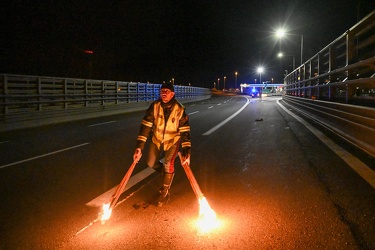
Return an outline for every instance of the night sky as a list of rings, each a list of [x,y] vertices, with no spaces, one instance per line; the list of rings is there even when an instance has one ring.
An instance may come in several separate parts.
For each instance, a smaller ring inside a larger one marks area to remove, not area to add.
[[[262,75],[263,82],[274,78],[274,82],[282,82],[284,70],[292,70],[292,57],[286,57],[281,60],[275,56],[280,49],[285,53],[296,57],[296,65],[300,65],[300,35],[304,35],[304,61],[311,57],[375,9],[375,0],[306,0],[190,1],[175,0],[167,1],[98,1],[94,0],[56,1],[16,1],[1,2],[1,24],[0,73],[80,78],[158,83],[175,79],[175,84],[209,87],[219,78],[227,77],[226,83],[228,87],[234,86],[234,72],[238,71],[238,83],[245,82],[250,83],[260,76],[256,73],[256,67],[261,64],[265,66],[265,71]],[[287,27],[290,35],[280,43],[274,36],[274,31],[281,26]]]

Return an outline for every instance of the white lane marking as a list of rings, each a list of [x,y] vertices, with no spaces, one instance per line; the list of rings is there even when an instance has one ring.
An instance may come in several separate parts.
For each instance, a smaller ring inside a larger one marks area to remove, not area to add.
[[[375,189],[375,172],[365,164],[357,158],[335,143],[320,131],[308,123],[300,117],[296,115],[290,111],[285,107],[277,100],[278,105],[286,111],[290,115],[296,119],[301,123],[315,135],[319,139],[348,164],[352,169],[356,172],[366,181]]]
[[[1,141],[0,144],[2,144],[10,142],[9,140],[7,141]]]
[[[250,102],[248,98],[246,97],[247,100],[244,106],[240,108],[237,112],[233,114],[229,117],[225,119],[225,120],[218,124],[217,125],[201,135],[209,135],[216,131],[218,129],[222,126],[228,122],[240,113]]]
[[[210,109],[214,107],[215,106],[212,106],[208,107],[208,109]]]
[[[195,111],[195,112],[188,113],[188,115],[192,115],[198,113],[199,113],[199,111]]]
[[[218,106],[222,104],[220,103],[217,104]]]
[[[118,121],[113,120],[115,121],[111,121],[100,123],[88,125],[87,127],[91,127],[104,125],[116,122]]]
[[[4,165],[0,166],[0,169],[15,165],[29,161],[44,157],[54,154],[60,153],[65,151],[73,149],[84,146],[90,144],[88,143],[84,143],[82,144],[81,144],[67,148],[59,150],[52,152],[37,156],[23,160],[19,161]]]
[[[116,186],[102,194],[90,201],[91,202],[86,203],[86,206],[96,207],[100,207],[104,204],[109,202],[112,196],[115,192],[118,186]],[[130,178],[123,192],[124,192],[138,183],[156,171],[151,168],[147,167],[147,168],[138,173]]]

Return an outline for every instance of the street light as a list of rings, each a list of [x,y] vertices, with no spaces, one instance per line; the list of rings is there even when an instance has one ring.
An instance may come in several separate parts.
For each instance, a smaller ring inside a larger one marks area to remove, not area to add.
[[[226,76],[224,76],[224,85],[223,90],[225,90],[225,86]]]
[[[281,52],[279,52],[278,55],[279,58],[282,58],[284,56],[292,56],[293,58],[293,71],[295,68],[295,56],[293,55],[283,55],[283,53]]]
[[[257,68],[257,73],[259,73],[260,77],[260,84],[262,84],[261,78],[261,74],[264,72],[264,68],[261,66]]]
[[[280,38],[280,39],[282,38],[286,35],[291,35],[300,36],[295,34],[285,33],[287,32],[283,29],[278,29],[276,32],[276,37]],[[303,38],[303,35],[300,35],[301,37],[301,46],[300,44],[301,50],[301,66],[303,63],[303,40],[304,42]]]
[[[220,85],[220,78],[218,78],[218,90],[221,88],[219,87]]]
[[[237,78],[238,72],[235,72],[235,91],[237,88]]]

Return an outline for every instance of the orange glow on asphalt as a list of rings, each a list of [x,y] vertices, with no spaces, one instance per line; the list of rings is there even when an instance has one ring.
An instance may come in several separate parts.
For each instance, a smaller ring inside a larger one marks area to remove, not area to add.
[[[100,219],[103,225],[110,217],[112,212],[112,209],[110,209],[110,203],[105,203],[102,208],[103,208],[102,212],[101,219]]]

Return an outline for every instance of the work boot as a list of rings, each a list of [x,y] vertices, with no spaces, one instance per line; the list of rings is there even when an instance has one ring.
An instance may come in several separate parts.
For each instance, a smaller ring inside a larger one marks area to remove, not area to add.
[[[172,180],[173,182],[174,173],[164,173],[164,176],[163,185],[160,191],[159,192],[160,194],[158,200],[158,207],[162,207],[164,204],[168,202],[170,197],[169,190],[171,186]]]

